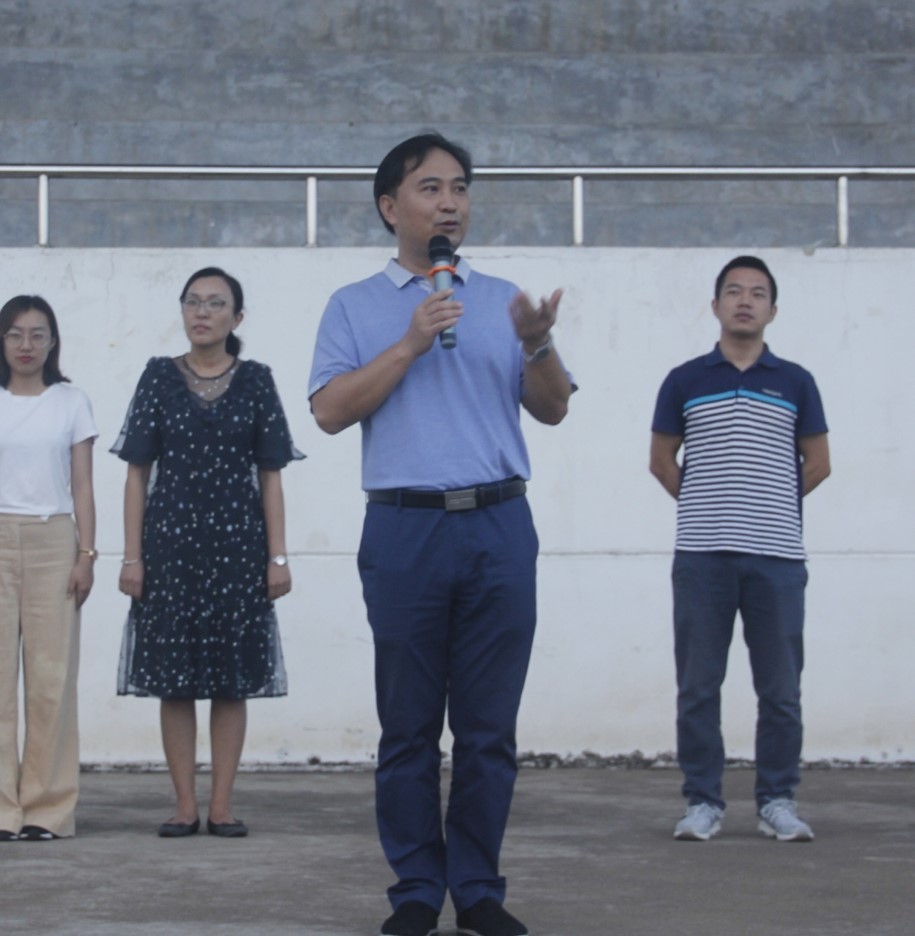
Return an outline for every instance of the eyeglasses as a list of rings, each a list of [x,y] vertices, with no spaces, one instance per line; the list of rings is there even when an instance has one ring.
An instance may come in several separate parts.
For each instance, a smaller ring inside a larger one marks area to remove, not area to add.
[[[42,350],[50,346],[52,339],[50,332],[38,331],[32,332],[10,331],[3,336],[4,341],[10,346],[14,348],[21,348],[28,339],[31,346],[37,350]]]
[[[228,304],[225,299],[214,297],[205,300],[195,297],[187,297],[181,303],[183,308],[189,311],[195,311],[199,308],[204,308],[207,312],[216,313],[222,310]]]

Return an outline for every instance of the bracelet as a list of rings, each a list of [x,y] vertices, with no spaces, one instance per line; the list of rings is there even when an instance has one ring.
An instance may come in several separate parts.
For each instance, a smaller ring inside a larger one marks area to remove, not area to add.
[[[97,558],[98,554],[97,550],[93,548],[78,548],[78,554],[87,555],[90,559],[94,560]]]
[[[136,564],[140,563],[143,559],[138,558],[136,559],[122,559],[121,566],[127,566]]]

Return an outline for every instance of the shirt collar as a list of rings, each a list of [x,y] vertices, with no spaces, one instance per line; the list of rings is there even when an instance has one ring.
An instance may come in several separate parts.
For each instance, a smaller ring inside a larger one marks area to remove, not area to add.
[[[391,258],[385,268],[384,273],[399,290],[411,282],[423,280],[427,278],[414,274],[399,264],[396,259]],[[462,257],[457,256],[455,266],[457,279],[466,284],[471,272],[470,264]]]
[[[779,360],[770,350],[767,344],[765,344],[762,353],[752,367],[762,366],[774,369],[779,367]],[[712,351],[706,355],[704,361],[707,367],[712,367],[725,363],[730,364],[720,350],[720,346],[717,342]]]

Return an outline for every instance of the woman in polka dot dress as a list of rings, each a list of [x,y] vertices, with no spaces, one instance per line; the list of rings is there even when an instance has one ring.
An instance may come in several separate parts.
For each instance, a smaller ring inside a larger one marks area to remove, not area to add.
[[[180,296],[183,323],[191,346],[183,356],[151,358],[141,378],[114,451],[129,464],[125,493],[125,550],[119,588],[132,598],[121,653],[117,693],[160,698],[163,745],[177,799],[174,816],[158,828],[162,838],[196,834],[200,825],[195,792],[196,699],[211,699],[212,783],[207,828],[212,835],[235,838],[247,834],[247,827],[231,813],[231,795],[245,737],[247,698],[286,695],[287,683],[273,601],[291,591],[291,578],[286,560],[284,509],[280,470],[292,460],[305,457],[295,449],[269,367],[239,357],[241,344],[234,332],[243,319],[243,291],[237,280],[215,267],[191,275]]]

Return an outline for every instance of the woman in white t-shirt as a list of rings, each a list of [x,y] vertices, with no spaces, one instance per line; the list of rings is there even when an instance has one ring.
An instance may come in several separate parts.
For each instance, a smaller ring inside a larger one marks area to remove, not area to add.
[[[0,842],[19,840],[37,841],[74,836],[79,767],[77,712],[77,681],[79,638],[79,610],[93,585],[95,510],[92,480],[92,445],[97,432],[87,394],[71,385],[59,370],[60,336],[51,306],[39,296],[16,296],[0,309],[0,626]],[[25,746],[20,761],[18,735],[19,661],[24,673]]]

